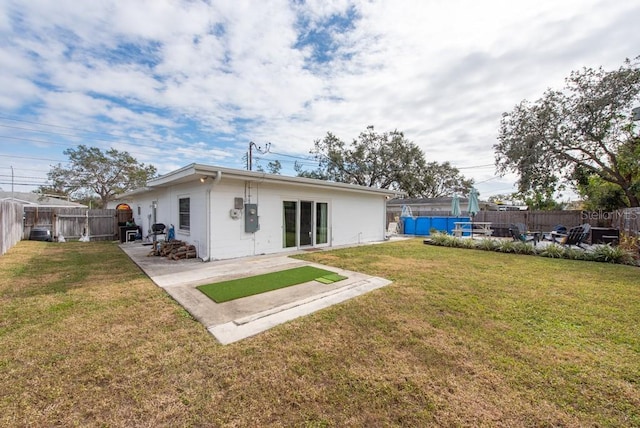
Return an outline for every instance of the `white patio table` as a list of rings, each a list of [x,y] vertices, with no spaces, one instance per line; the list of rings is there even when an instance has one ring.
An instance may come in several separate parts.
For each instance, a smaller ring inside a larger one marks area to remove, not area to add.
[[[492,236],[491,222],[475,222],[467,221],[465,222],[454,222],[454,227],[453,232],[454,236],[458,237],[462,237],[464,233],[469,233],[472,238],[475,233],[488,237]]]

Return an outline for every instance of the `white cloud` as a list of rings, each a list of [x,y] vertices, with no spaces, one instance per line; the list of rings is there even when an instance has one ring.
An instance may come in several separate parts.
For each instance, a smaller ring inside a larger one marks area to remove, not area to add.
[[[29,80],[15,76],[6,76],[0,75],[0,87],[4,88],[0,93],[0,108],[9,111],[20,108],[19,107],[27,100],[35,99],[39,92],[39,88]]]
[[[249,141],[272,142],[275,152],[306,156],[314,141],[330,131],[349,142],[370,124],[380,131],[400,130],[423,148],[430,160],[449,161],[483,184],[482,192],[511,185],[495,178],[491,167],[467,168],[493,163],[493,151],[500,115],[525,98],[537,99],[547,87],[560,88],[569,72],[584,66],[618,68],[625,57],[640,55],[636,44],[640,7],[629,2],[532,0],[520,1],[421,0],[383,1],[316,0],[304,2],[272,1],[188,1],[150,0],[134,2],[107,0],[86,2],[33,0],[28,2],[6,1],[0,8],[0,61],[6,65],[0,73],[0,106],[17,115],[26,109],[31,120],[116,134],[118,147],[127,147],[126,138],[145,138],[149,145],[140,151],[145,162],[155,163],[164,153],[163,169],[203,160],[241,167],[240,157]]]

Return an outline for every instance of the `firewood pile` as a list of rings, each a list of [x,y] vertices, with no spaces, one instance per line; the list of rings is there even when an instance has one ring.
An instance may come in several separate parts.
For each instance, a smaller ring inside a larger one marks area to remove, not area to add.
[[[161,242],[147,255],[152,256],[161,256],[173,260],[177,260],[193,258],[197,258],[197,252],[195,246],[191,245],[179,240],[168,241]]]

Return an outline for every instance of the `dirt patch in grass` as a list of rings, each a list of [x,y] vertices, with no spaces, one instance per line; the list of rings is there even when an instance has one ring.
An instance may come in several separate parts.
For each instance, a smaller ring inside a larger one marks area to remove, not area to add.
[[[640,426],[640,339],[637,334],[640,317],[640,279],[637,268],[425,246],[416,240],[327,252],[307,253],[302,258],[392,279],[394,284],[278,327],[241,342],[223,346],[158,287],[154,286],[115,244],[21,242],[0,259],[0,379],[0,426],[553,426]],[[45,273],[32,262],[52,257]],[[69,274],[67,288],[47,292]],[[68,265],[81,266],[80,273],[72,274]]]

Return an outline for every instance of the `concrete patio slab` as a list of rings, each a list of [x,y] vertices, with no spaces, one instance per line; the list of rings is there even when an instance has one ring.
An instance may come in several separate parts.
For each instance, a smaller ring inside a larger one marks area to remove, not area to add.
[[[156,256],[148,256],[151,247],[136,243],[126,243],[119,246],[145,273],[154,283],[165,290],[195,318],[202,323],[213,336],[222,344],[229,344],[257,334],[283,323],[344,301],[390,284],[389,280],[360,273],[290,258],[290,255],[303,253],[299,251],[283,254],[258,256],[219,261],[203,262],[199,259],[192,259],[175,261]],[[216,303],[197,289],[198,285],[278,271],[306,265],[322,268],[347,277],[347,279],[330,284],[313,281],[222,303]]]

